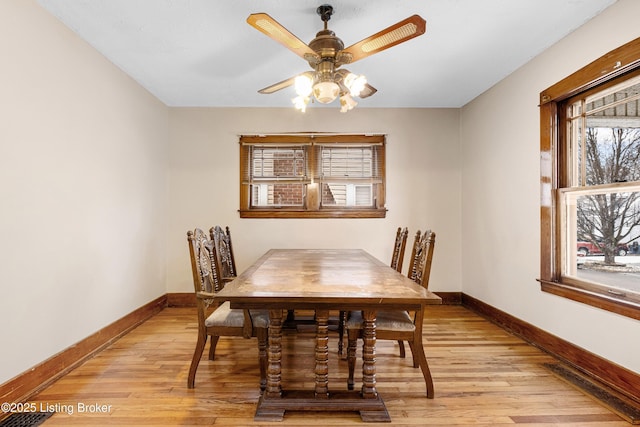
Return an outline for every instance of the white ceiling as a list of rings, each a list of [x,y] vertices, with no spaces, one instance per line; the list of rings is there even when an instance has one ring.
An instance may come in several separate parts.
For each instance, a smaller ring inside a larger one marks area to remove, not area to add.
[[[311,69],[304,60],[246,23],[249,13],[266,12],[300,39],[308,43],[323,26],[315,8],[324,3],[331,4],[335,11],[328,25],[347,47],[417,12],[428,22],[425,34],[348,66],[352,72],[366,75],[370,84],[379,89],[375,95],[359,101],[359,107],[461,107],[612,4],[617,0],[373,0],[283,0],[243,1],[191,0],[39,0],[39,3],[168,106],[255,107],[290,107],[294,91],[291,87],[270,95],[258,94],[257,90]]]

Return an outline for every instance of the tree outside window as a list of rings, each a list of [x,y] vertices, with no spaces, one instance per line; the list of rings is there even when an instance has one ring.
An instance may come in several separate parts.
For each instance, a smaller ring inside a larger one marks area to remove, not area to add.
[[[636,253],[634,242],[639,241],[640,229],[640,193],[636,192],[615,192],[587,195],[577,201],[577,227],[578,241],[588,241],[593,243],[603,255],[605,265],[616,265],[616,256]],[[633,128],[609,128],[587,127],[586,132],[585,144],[586,160],[586,175],[587,185],[593,186],[640,181],[640,123],[627,123],[639,127]]]

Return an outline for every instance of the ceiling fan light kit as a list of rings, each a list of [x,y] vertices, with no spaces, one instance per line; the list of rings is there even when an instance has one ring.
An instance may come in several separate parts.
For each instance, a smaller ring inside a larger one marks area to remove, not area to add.
[[[307,61],[313,70],[277,83],[259,90],[263,94],[270,94],[294,84],[297,96],[291,100],[296,108],[305,113],[307,105],[314,100],[324,104],[332,103],[336,98],[340,98],[341,112],[346,112],[354,108],[357,104],[353,97],[365,98],[376,93],[377,89],[367,83],[365,76],[354,74],[345,69],[339,69],[342,65],[352,63],[423,34],[426,29],[426,21],[418,15],[414,15],[389,27],[346,48],[341,40],[329,29],[327,23],[333,13],[333,6],[326,4],[318,7],[316,11],[324,23],[324,27],[308,45],[303,42],[266,13],[251,14],[246,20],[250,25],[289,49]]]

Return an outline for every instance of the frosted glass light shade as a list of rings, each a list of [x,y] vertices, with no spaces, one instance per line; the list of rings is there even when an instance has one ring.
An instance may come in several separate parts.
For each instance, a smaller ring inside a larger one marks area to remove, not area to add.
[[[316,83],[313,87],[313,93],[315,98],[321,103],[330,103],[335,100],[338,96],[340,88],[335,82],[327,81]]]
[[[340,112],[344,113],[351,110],[352,109],[357,105],[357,103],[348,93],[346,94],[345,94],[340,97],[340,101],[341,107]]]
[[[351,73],[346,76],[345,80],[345,84],[350,91],[351,96],[359,96],[363,89],[364,89],[367,82],[366,77],[362,75],[356,75]]]
[[[299,110],[304,113],[306,110],[307,105],[309,102],[309,97],[298,96],[294,98],[293,97],[292,101],[296,109]]]
[[[296,77],[295,80],[295,89],[297,94],[302,97],[309,97],[311,94],[313,89],[312,84],[313,83],[310,78],[303,74]]]

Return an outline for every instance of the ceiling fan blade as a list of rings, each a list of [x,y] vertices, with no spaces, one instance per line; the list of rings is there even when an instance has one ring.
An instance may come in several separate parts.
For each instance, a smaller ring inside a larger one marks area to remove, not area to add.
[[[352,63],[359,60],[426,33],[426,21],[418,15],[414,15],[389,27],[346,48],[340,52],[340,55],[342,63]]]
[[[360,97],[358,98],[366,98],[370,96],[371,96],[377,92],[377,89],[367,83],[364,88],[360,93],[358,96]]]
[[[295,76],[290,78],[274,84],[259,90],[258,92],[262,94],[270,94],[280,90],[286,88],[295,84],[295,80],[297,76]]]
[[[306,54],[310,55],[317,56],[316,52],[314,51],[306,44],[290,32],[269,15],[265,13],[258,13],[252,14],[247,18],[247,23],[271,38],[280,43],[304,59]]]

